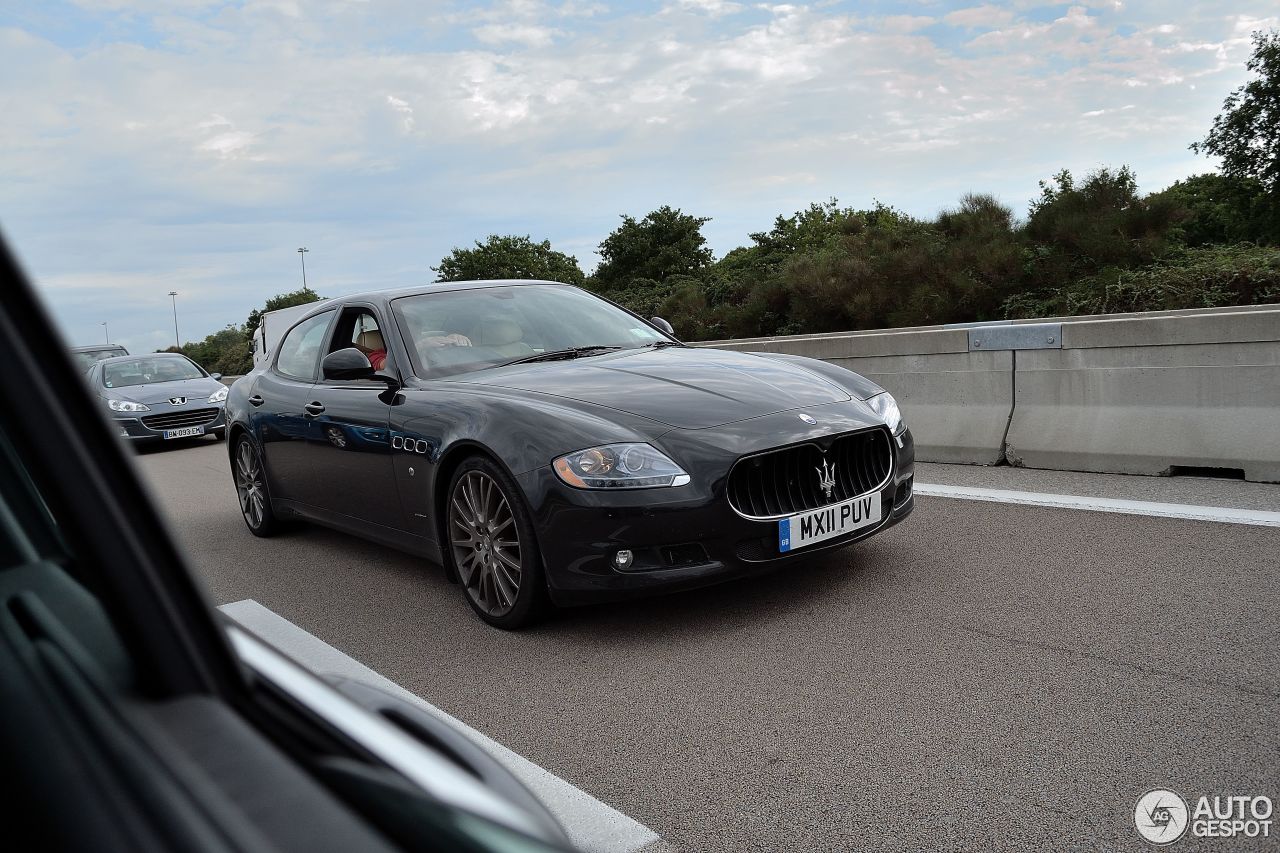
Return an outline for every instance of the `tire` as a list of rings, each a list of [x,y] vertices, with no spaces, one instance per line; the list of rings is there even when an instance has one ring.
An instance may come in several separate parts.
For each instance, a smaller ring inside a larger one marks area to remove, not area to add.
[[[231,463],[232,471],[242,515],[247,527],[255,536],[270,537],[280,528],[280,521],[273,512],[260,455],[247,435],[241,435],[237,441]]]
[[[482,620],[500,629],[515,630],[532,624],[545,612],[547,597],[545,576],[530,515],[517,485],[502,467],[486,457],[472,456],[463,461],[451,479],[445,511],[446,533],[445,552],[469,605]]]

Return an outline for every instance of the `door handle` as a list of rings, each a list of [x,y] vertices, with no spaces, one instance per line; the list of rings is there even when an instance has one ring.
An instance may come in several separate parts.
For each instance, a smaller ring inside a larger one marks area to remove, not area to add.
[[[264,398],[259,395],[254,394],[248,398],[248,402],[255,407],[261,406],[265,402]]]
[[[304,408],[310,415],[319,415],[325,411],[325,406],[319,402],[312,402],[305,405]]]

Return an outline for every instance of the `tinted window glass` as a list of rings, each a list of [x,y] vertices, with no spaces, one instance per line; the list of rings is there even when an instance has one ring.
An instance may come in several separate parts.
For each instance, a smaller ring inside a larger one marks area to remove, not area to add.
[[[281,372],[294,377],[305,379],[314,379],[325,332],[333,312],[325,312],[302,322],[288,333],[280,345],[276,367]]]
[[[144,384],[178,381],[201,378],[206,375],[201,368],[183,356],[153,356],[151,357],[137,357],[122,361],[114,361],[105,365],[103,369],[103,384],[109,388],[125,387]]]
[[[418,356],[420,375],[442,376],[491,367],[541,353],[577,347],[604,346],[634,349],[667,338],[636,317],[606,301],[574,287],[552,285],[523,285],[430,293],[397,299],[393,304],[404,338]]]

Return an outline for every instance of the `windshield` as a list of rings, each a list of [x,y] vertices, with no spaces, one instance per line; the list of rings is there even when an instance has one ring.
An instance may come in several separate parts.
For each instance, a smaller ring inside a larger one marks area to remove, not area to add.
[[[78,365],[85,370],[102,360],[109,358],[127,354],[121,347],[112,347],[86,351],[77,351],[73,353]]]
[[[430,293],[394,300],[393,305],[403,336],[413,353],[420,376],[437,377],[493,367],[545,353],[588,347],[637,348],[669,339],[633,315],[582,290],[564,285],[521,285]]]
[[[152,357],[140,357],[114,362],[103,367],[103,383],[105,387],[111,388],[196,379],[207,375],[201,368],[183,356],[156,356]]]

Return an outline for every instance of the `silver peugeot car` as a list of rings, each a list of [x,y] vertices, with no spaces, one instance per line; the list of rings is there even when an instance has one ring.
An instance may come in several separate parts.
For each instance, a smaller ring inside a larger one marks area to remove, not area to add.
[[[229,388],[219,381],[221,374],[209,373],[185,356],[177,353],[157,353],[145,355],[111,357],[98,362],[86,373],[90,386],[119,428],[121,436],[132,441],[166,440],[197,437],[210,433],[221,439],[225,433],[225,402]]]

